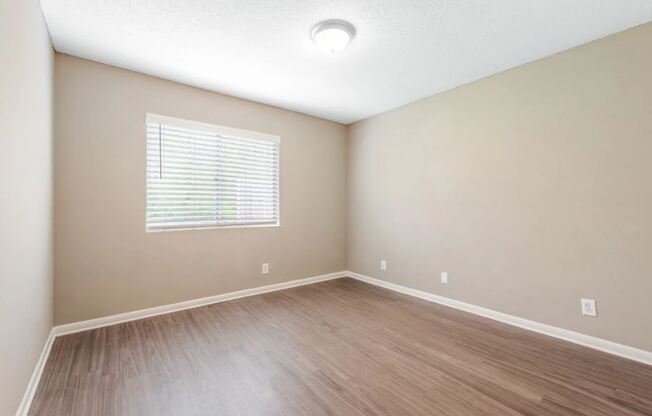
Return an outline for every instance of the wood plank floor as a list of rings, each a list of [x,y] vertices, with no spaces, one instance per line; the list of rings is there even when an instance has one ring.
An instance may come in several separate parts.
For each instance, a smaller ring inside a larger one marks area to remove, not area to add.
[[[637,363],[368,285],[349,278],[331,281],[188,310],[57,338],[46,366],[29,415],[376,415],[561,415],[586,416],[652,415],[652,367]]]

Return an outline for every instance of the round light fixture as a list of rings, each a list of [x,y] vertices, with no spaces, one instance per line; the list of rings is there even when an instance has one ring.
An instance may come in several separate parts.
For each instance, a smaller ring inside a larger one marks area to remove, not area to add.
[[[311,34],[313,40],[319,47],[328,52],[335,53],[344,49],[350,42],[355,34],[355,28],[349,23],[345,21],[332,19],[334,20],[327,20],[319,23],[312,29]]]

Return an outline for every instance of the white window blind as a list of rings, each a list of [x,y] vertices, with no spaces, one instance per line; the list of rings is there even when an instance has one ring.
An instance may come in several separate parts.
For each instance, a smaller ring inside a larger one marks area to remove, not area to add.
[[[147,164],[146,226],[148,230],[229,226],[262,225],[279,225],[279,151],[280,139],[275,136],[148,114],[146,122]]]

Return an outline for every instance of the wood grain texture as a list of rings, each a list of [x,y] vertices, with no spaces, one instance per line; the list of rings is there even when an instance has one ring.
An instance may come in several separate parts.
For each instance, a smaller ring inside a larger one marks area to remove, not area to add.
[[[351,279],[341,279],[198,308],[56,338],[29,415],[417,415],[470,416],[554,415],[618,416],[652,415],[652,367],[386,290]]]

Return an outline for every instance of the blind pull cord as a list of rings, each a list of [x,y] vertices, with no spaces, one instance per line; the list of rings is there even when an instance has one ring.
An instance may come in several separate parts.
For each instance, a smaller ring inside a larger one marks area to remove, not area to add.
[[[158,126],[159,146],[159,179],[162,179],[162,145],[161,130],[161,126],[160,122]]]

